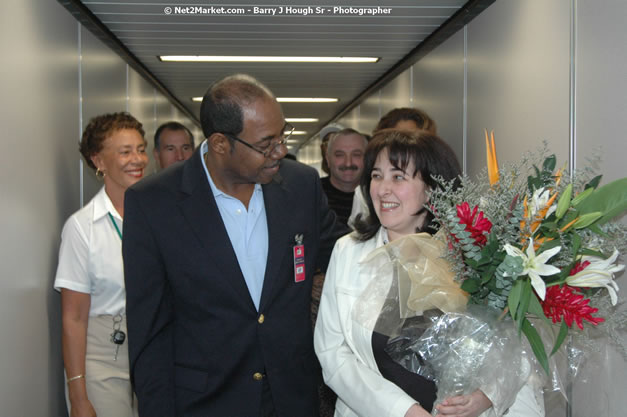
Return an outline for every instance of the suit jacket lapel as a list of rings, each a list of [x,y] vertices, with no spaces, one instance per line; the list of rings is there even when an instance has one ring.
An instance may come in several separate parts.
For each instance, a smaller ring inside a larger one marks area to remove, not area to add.
[[[254,305],[224,224],[200,159],[199,150],[184,164],[181,184],[181,197],[179,205],[183,213],[208,257],[213,263],[216,269],[211,275],[217,279],[224,279],[230,284],[242,300],[254,309]]]
[[[268,229],[268,237],[269,241],[267,261],[263,287],[260,305],[260,311],[271,301],[273,292],[273,287],[279,275],[280,269],[286,253],[286,245],[289,245],[289,237],[284,233],[287,212],[284,207],[288,207],[289,199],[286,191],[282,184],[282,179],[278,173],[271,182],[262,186],[265,206]]]

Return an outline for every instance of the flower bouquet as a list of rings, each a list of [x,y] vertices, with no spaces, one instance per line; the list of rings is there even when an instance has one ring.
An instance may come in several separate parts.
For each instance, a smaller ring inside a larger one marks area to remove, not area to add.
[[[546,156],[546,148],[542,153],[540,166],[530,157],[525,157],[519,165],[509,167],[500,174],[496,158],[493,132],[490,142],[486,130],[486,141],[489,181],[480,184],[463,177],[461,187],[454,189],[452,183],[432,191],[430,201],[431,209],[447,240],[448,250],[446,257],[450,262],[462,289],[469,294],[469,303],[489,306],[511,316],[517,330],[525,335],[540,366],[549,374],[549,357],[558,350],[575,324],[581,332],[585,324],[595,326],[605,321],[594,303],[605,304],[608,297],[611,304],[616,305],[618,288],[613,275],[625,268],[616,262],[627,236],[625,225],[610,221],[627,211],[627,177],[600,186],[601,176],[593,176],[589,169],[577,175],[567,175],[563,168],[556,170],[555,155]],[[531,322],[538,321],[559,327],[551,346]],[[533,173],[521,182],[522,167],[533,167]],[[552,348],[549,355],[545,346]]]
[[[627,313],[616,313],[618,287],[613,275],[625,268],[616,262],[627,242],[627,226],[611,220],[627,211],[627,177],[601,186],[599,177],[589,167],[574,175],[556,167],[556,158],[544,148],[536,155],[528,154],[517,164],[498,168],[493,139],[489,142],[486,131],[488,170],[475,181],[463,176],[461,183],[440,181],[442,187],[430,191],[430,208],[440,228],[435,235],[419,234],[402,237],[372,252],[361,264],[364,274],[372,279],[355,304],[353,319],[367,329],[389,336],[386,352],[403,367],[436,382],[438,389],[436,404],[451,395],[470,394],[479,388],[492,402],[494,407],[481,416],[498,416],[514,405],[518,394],[526,385],[536,396],[537,404],[542,407],[543,402],[538,396],[549,376],[552,389],[560,389],[561,381],[550,358],[560,350],[568,334],[589,340],[590,328],[605,327],[610,338],[618,344],[627,359],[627,346],[615,330],[627,326]]]

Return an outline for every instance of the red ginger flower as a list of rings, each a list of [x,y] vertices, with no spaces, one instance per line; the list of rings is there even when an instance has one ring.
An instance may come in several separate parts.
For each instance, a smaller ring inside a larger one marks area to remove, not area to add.
[[[590,261],[586,261],[582,262],[577,262],[571,270],[569,274],[569,276],[572,276],[582,271],[589,265],[590,265]]]
[[[567,285],[561,287],[556,285],[547,288],[545,300],[542,303],[544,314],[548,317],[552,318],[553,323],[558,323],[563,319],[570,328],[574,319],[579,328],[583,331],[583,319],[595,325],[605,320],[600,317],[593,317],[591,316],[599,310],[588,305],[590,299],[584,299],[583,295],[578,293],[576,289]]]
[[[465,224],[466,226],[465,230],[471,233],[471,237],[475,240],[476,244],[483,247],[487,242],[487,238],[484,233],[490,233],[492,224],[488,219],[483,216],[483,212],[481,210],[477,216],[478,206],[473,207],[472,214],[468,202],[465,202],[461,205],[457,205],[457,215],[460,220],[459,224]]]

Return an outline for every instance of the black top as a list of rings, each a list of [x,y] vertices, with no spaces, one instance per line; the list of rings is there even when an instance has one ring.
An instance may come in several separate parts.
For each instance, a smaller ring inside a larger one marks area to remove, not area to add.
[[[337,220],[346,226],[352,210],[354,192],[345,192],[338,189],[331,184],[330,177],[321,178],[322,187],[328,199],[328,206],[337,214]]]
[[[378,368],[382,376],[396,385],[420,404],[426,411],[431,412],[436,398],[437,388],[434,382],[430,381],[419,375],[409,371],[399,364],[394,361],[384,350],[390,337],[373,331],[372,338],[372,345],[374,357]]]

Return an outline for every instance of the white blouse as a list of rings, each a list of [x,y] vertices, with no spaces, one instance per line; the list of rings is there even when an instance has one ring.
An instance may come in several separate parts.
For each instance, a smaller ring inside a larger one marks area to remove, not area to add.
[[[103,186],[90,202],[71,216],[66,222],[63,228],[58,267],[54,284],[55,290],[59,291],[63,288],[92,295],[89,316],[125,314],[125,294],[121,238],[116,229],[109,214],[113,217],[121,234],[122,232],[122,218],[114,207]]]

